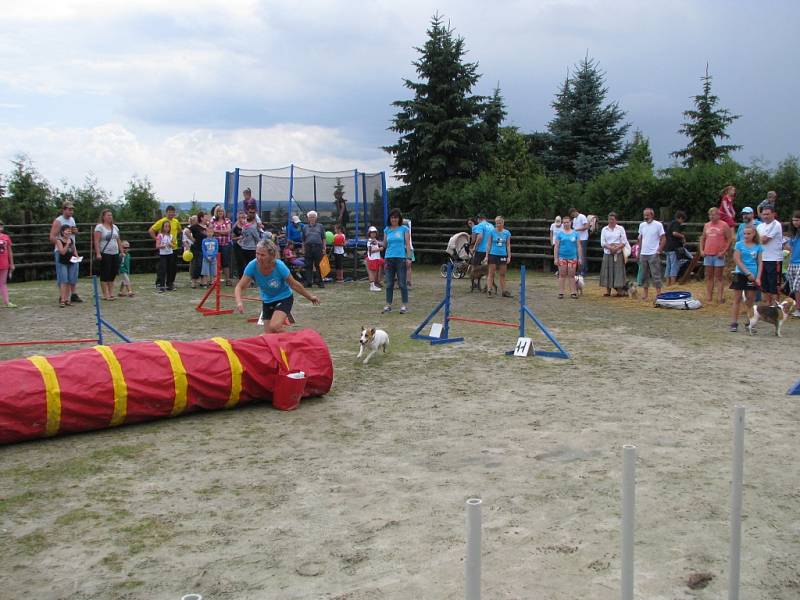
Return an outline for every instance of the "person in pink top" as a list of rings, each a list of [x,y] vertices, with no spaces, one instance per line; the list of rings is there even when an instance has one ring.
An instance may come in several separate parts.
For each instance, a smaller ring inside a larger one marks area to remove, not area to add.
[[[733,186],[728,186],[723,189],[719,205],[720,219],[730,227],[736,227],[736,212],[734,204],[736,193],[736,188]]]
[[[15,269],[11,239],[4,231],[4,224],[0,220],[0,293],[5,307],[10,308],[16,308],[17,306],[9,301],[9,294],[6,282]]]
[[[733,240],[733,231],[721,218],[720,210],[716,207],[708,210],[709,220],[704,226],[699,243],[700,256],[703,256],[704,274],[706,282],[706,302],[710,303],[713,298],[713,294],[715,283],[718,287],[718,304],[724,304],[724,290],[722,279],[725,266],[726,254]]]

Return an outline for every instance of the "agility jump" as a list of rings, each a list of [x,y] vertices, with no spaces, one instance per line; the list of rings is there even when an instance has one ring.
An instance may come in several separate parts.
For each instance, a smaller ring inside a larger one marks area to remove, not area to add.
[[[569,359],[570,355],[563,347],[549,330],[535,315],[526,304],[526,269],[524,265],[520,269],[519,308],[519,320],[518,324],[508,322],[477,319],[467,317],[451,315],[451,298],[453,269],[450,263],[447,270],[444,297],[415,330],[410,337],[414,339],[428,340],[433,345],[465,341],[463,337],[450,337],[450,321],[457,321],[494,326],[518,328],[518,338],[525,338],[526,322],[526,317],[530,318],[537,327],[557,349],[557,351],[538,350],[534,348],[533,355],[555,358]],[[427,335],[420,333],[440,311],[443,311],[443,324],[440,336]],[[514,355],[514,349],[505,353],[509,355]]]

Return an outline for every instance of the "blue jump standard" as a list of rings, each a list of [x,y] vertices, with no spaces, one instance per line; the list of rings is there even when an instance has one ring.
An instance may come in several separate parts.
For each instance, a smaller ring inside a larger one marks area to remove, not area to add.
[[[445,296],[409,337],[413,339],[420,339],[429,341],[433,345],[465,341],[463,337],[450,337],[449,333],[452,272],[452,264],[448,265],[445,289]],[[519,312],[519,337],[525,337],[526,316],[530,318],[538,328],[557,349],[557,351],[534,350],[535,356],[565,359],[569,359],[570,355],[560,344],[556,338],[525,304],[526,288],[526,269],[524,265],[520,268],[520,277],[521,275],[519,298],[520,307]],[[444,308],[442,336],[438,338],[419,333],[426,327],[426,325]],[[514,355],[514,349],[505,353],[509,355]]]
[[[104,345],[103,332],[103,327],[106,327],[110,331],[116,335],[122,340],[127,343],[131,343],[131,340],[102,318],[100,307],[99,293],[98,289],[97,276],[93,276],[93,285],[95,305],[97,331],[98,335],[98,345]]]
[[[798,380],[789,390],[786,395],[800,395],[800,380]]]

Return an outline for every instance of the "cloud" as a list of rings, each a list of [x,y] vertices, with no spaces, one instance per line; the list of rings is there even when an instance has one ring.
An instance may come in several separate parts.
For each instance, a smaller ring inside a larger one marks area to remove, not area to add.
[[[81,184],[84,176],[91,173],[116,197],[120,196],[131,176],[148,176],[161,200],[184,201],[196,194],[199,201],[220,199],[224,191],[224,172],[234,168],[259,169],[287,166],[287,159],[302,167],[323,171],[358,170],[373,172],[388,169],[388,156],[376,149],[362,146],[337,128],[284,124],[268,128],[227,130],[209,129],[191,129],[164,135],[154,131],[147,135],[139,135],[117,123],[108,123],[97,127],[56,129],[42,127],[22,130],[0,127],[0,154],[10,160],[19,153],[25,153],[31,157],[40,173],[52,183],[59,183],[64,176],[67,184]]]

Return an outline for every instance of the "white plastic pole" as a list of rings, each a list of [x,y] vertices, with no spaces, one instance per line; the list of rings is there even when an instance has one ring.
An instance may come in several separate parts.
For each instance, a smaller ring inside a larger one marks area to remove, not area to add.
[[[183,596],[182,596],[181,600],[202,600],[202,596],[200,594],[196,594],[192,593],[193,594],[187,594]]]
[[[480,600],[481,596],[481,507],[482,503],[481,499],[473,498],[466,501],[466,511],[467,545],[465,567],[465,600]]]
[[[622,514],[621,583],[621,600],[633,600],[634,578],[634,533],[635,511],[635,471],[636,447],[632,445],[623,445]]]
[[[744,451],[744,437],[745,407],[736,405],[734,413],[734,433],[732,467],[731,502],[731,517],[730,526],[731,530],[729,568],[729,591],[728,596],[729,600],[739,600],[740,574],[741,526],[742,492]]]

